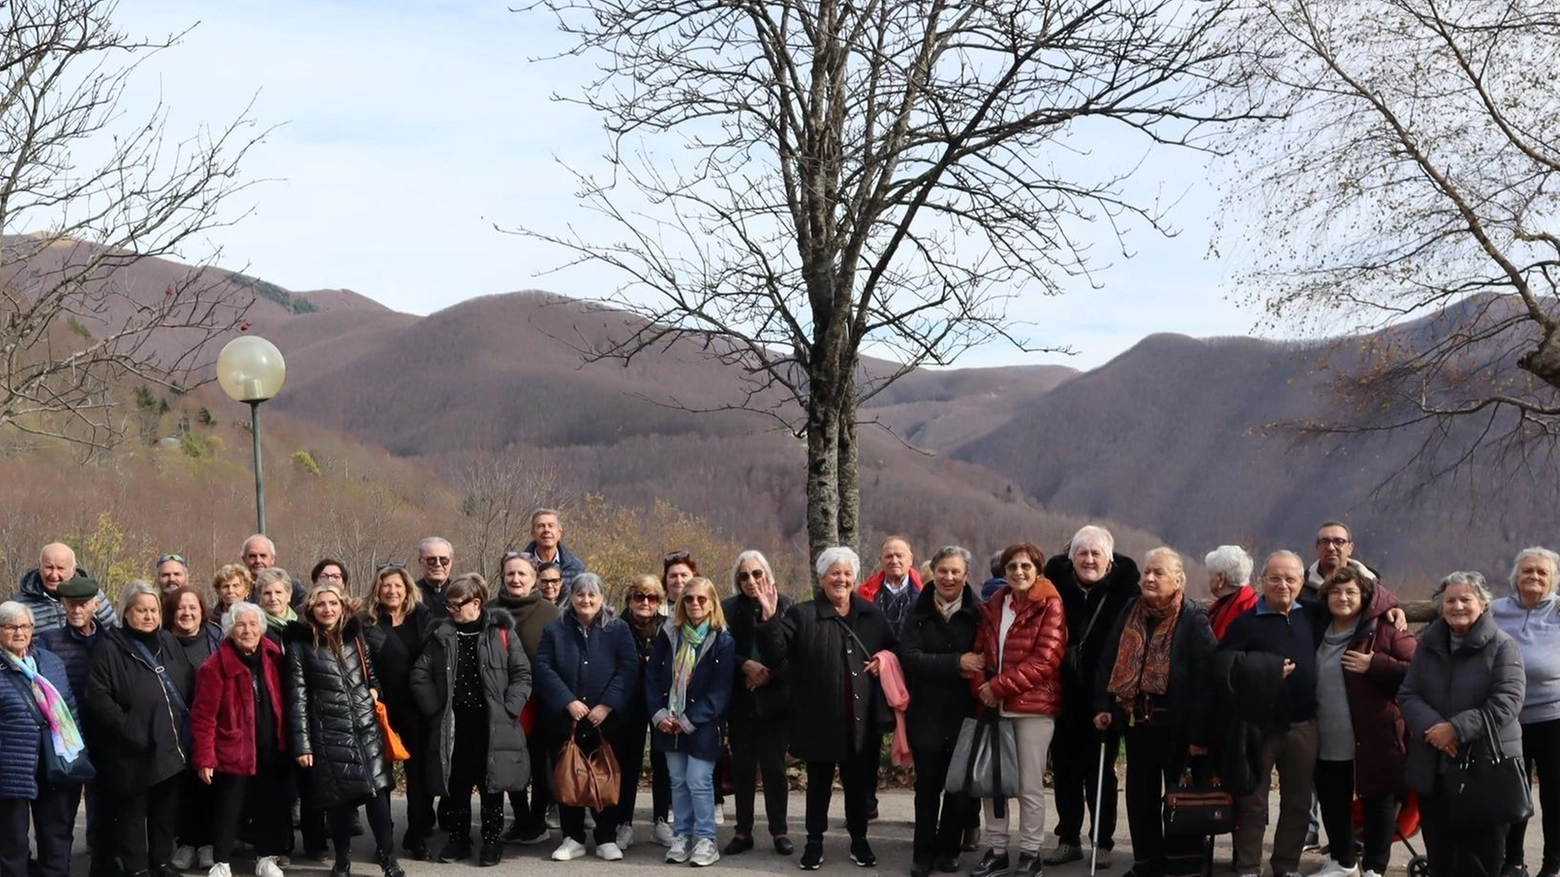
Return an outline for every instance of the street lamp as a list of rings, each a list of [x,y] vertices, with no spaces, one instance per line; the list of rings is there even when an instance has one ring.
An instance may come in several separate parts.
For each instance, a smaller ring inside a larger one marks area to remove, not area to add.
[[[217,362],[217,375],[220,386],[229,397],[250,405],[258,530],[259,534],[265,534],[266,529],[261,448],[261,429],[258,411],[261,403],[273,398],[281,391],[286,375],[285,361],[277,347],[266,339],[246,334],[230,341],[219,354]]]

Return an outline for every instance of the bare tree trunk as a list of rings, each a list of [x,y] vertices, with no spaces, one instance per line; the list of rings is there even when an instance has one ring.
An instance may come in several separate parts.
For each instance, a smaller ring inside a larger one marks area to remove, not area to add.
[[[838,474],[838,544],[857,547],[860,536],[860,494],[858,428],[856,417],[859,400],[854,378],[855,368],[845,369],[849,384],[841,396],[837,444]]]
[[[838,409],[833,396],[834,388],[826,389],[815,382],[813,394],[809,398],[807,436],[808,447],[807,502],[807,523],[809,559],[816,559],[823,549],[839,543],[839,483],[838,434],[841,427]]]

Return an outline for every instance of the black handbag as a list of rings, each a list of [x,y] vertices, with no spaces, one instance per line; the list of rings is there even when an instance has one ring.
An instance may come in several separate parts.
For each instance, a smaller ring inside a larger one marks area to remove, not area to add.
[[[1525,762],[1521,756],[1506,755],[1493,719],[1486,709],[1479,712],[1485,727],[1485,745],[1480,747],[1477,740],[1467,747],[1462,756],[1448,764],[1442,787],[1448,796],[1450,806],[1463,822],[1473,825],[1502,825],[1529,819],[1534,811]]]
[[[1203,781],[1195,779],[1190,764],[1182,773],[1178,783],[1167,791],[1163,800],[1163,831],[1166,836],[1209,836],[1232,833],[1235,827],[1236,808],[1233,794],[1224,788],[1216,774]]]

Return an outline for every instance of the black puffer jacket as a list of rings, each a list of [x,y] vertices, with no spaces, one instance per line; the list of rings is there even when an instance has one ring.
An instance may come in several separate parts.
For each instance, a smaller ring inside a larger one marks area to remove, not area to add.
[[[482,686],[487,709],[488,736],[486,782],[489,793],[523,789],[530,777],[528,746],[518,718],[532,690],[532,672],[511,615],[500,608],[486,607],[478,646]],[[429,792],[438,795],[447,794],[456,730],[453,704],[458,660],[457,629],[453,621],[446,619],[435,627],[411,674],[411,687],[420,711],[432,721],[427,753]]]
[[[1093,672],[1100,664],[1112,631],[1126,606],[1140,594],[1138,567],[1132,558],[1113,552],[1111,565],[1105,577],[1093,586],[1086,588],[1078,583],[1071,558],[1063,555],[1052,556],[1045,565],[1044,574],[1053,584],[1061,596],[1068,629],[1068,651],[1078,653],[1077,662],[1064,660],[1062,674],[1064,713],[1071,713],[1086,721],[1093,704]]]
[[[340,654],[326,644],[316,644],[313,626],[299,622],[289,623],[283,633],[287,663],[286,700],[292,755],[313,755],[312,777],[317,805],[323,807],[360,802],[393,785],[370,689],[377,687],[370,664],[366,664],[359,621],[349,617],[344,627]]]
[[[100,782],[113,795],[129,797],[184,771],[190,753],[186,750],[187,708],[193,701],[195,670],[176,638],[160,628],[147,643],[148,650],[161,665],[183,701],[184,711],[168,694],[158,673],[122,629],[102,627],[102,641],[92,651],[90,669],[85,690],[80,700],[88,748]]]
[[[756,631],[761,619],[761,607],[757,601],[740,592],[724,600],[722,609],[735,644],[734,681],[728,715],[748,719],[782,720],[789,709],[789,691],[784,681],[771,675],[771,681],[756,691],[749,691],[742,667],[747,660],[758,660],[766,665],[758,651]],[[783,616],[795,602],[782,593],[778,598],[777,615]]]
[[[898,653],[910,699],[906,714],[906,729],[912,748],[951,752],[960,732],[964,718],[975,715],[977,702],[969,682],[960,672],[960,655],[973,651],[980,620],[981,602],[971,587],[966,583],[960,608],[945,620],[935,605],[936,585],[925,586],[907,615],[899,633]]]
[[[896,647],[896,636],[879,607],[853,593],[848,613],[843,619],[823,594],[816,593],[810,602],[802,602],[756,627],[760,650],[775,675],[788,683],[791,694],[790,725],[790,751],[803,761],[840,762],[862,752],[870,736],[883,734],[892,728],[893,718],[877,678],[865,672],[865,665],[875,652]],[[851,688],[845,687],[848,672]],[[856,633],[853,638],[844,625]]]

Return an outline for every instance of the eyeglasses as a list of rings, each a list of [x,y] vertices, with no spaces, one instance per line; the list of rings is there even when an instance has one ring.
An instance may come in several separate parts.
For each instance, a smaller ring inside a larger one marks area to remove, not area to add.
[[[376,573],[388,570],[400,570],[404,571],[406,567],[404,563],[399,561],[389,561],[376,566]]]
[[[321,579],[336,581],[342,581],[344,577],[342,573],[338,572],[322,572],[319,577]]]
[[[562,578],[538,578],[538,585],[553,585],[562,586]]]
[[[1342,547],[1350,543],[1353,540],[1343,537],[1318,537],[1315,544],[1320,547]]]
[[[453,559],[449,556],[429,556],[422,558],[422,562],[426,565],[433,566],[449,566]]]
[[[475,601],[476,597],[471,597],[464,600],[458,601],[446,601],[446,607],[451,613],[458,611],[467,605]]]
[[[22,632],[34,630],[35,625],[30,623],[20,623],[4,625],[3,629],[8,632]]]
[[[658,594],[638,592],[630,595],[631,602],[650,602],[659,603],[662,599]]]
[[[709,598],[705,595],[689,594],[682,597],[683,604],[704,604],[709,602]]]
[[[761,580],[765,577],[762,569],[756,569],[751,571],[743,571],[738,573],[737,578],[738,582],[745,582],[751,580]]]
[[[174,561],[187,566],[188,564],[184,556],[177,554],[166,554],[159,557],[157,561],[158,566],[170,561]]]
[[[663,556],[663,565],[671,565],[677,563],[687,563],[691,558],[691,553],[687,550],[680,550]]]

